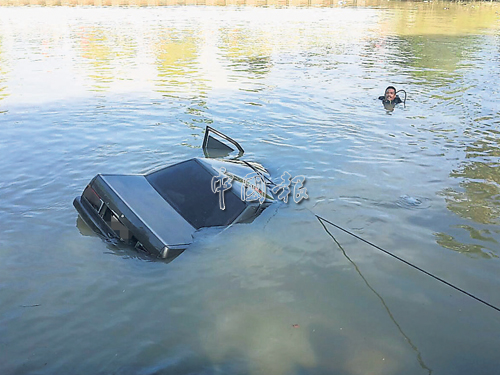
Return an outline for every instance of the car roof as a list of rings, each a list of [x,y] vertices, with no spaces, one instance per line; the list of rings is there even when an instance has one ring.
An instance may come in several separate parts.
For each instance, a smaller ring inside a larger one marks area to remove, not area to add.
[[[146,175],[146,179],[163,198],[188,222],[195,228],[218,226],[226,226],[230,224],[242,213],[247,203],[241,200],[239,191],[234,188],[224,191],[225,210],[220,209],[219,194],[212,191],[212,179],[218,177],[218,171],[203,159],[194,158],[153,172]],[[232,169],[232,164],[218,161],[217,165],[222,165]],[[251,171],[249,167],[243,169]],[[243,167],[237,164],[237,168]]]

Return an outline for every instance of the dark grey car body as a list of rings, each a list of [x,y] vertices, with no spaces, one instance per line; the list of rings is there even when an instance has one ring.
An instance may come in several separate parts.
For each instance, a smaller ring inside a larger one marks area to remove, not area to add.
[[[203,227],[225,227],[234,223],[250,222],[262,212],[274,200],[270,194],[255,186],[251,186],[263,199],[249,202],[245,199],[244,190],[248,188],[247,176],[258,174],[263,177],[269,177],[267,171],[259,164],[239,161],[202,158],[195,158],[159,169],[144,175],[123,175],[99,174],[92,179],[81,196],[75,198],[74,205],[82,219],[97,233],[109,239],[118,239],[158,257],[165,258],[174,258],[192,243],[194,232]],[[232,186],[224,192],[225,210],[221,210],[219,193],[212,190],[213,178],[230,177]],[[221,169],[226,171],[221,176]]]

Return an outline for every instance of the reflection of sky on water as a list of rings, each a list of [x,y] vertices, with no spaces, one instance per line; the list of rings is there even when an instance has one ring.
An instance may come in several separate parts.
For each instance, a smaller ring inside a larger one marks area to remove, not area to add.
[[[107,91],[115,80],[126,80],[127,78],[121,68],[125,66],[127,71],[136,67],[135,56],[136,58],[136,42],[133,37],[121,34],[117,35],[110,33],[108,28],[103,27],[90,26],[79,29],[74,37],[77,50],[81,58],[80,63],[84,71],[92,81],[90,88],[93,91]]]
[[[0,35],[0,101],[8,95],[7,91],[7,87],[5,85],[6,81],[7,69],[7,65],[5,59],[3,58],[4,52],[3,50],[2,35]]]
[[[301,25],[305,21],[298,11],[288,11],[285,16],[291,24],[281,23],[277,29],[269,12],[279,12],[278,10],[250,9],[244,12],[227,12],[227,23],[232,25],[219,27],[196,8],[171,10],[158,8],[147,13],[143,10],[86,8],[77,10],[93,20],[80,19],[74,11],[68,8],[28,10],[23,16],[27,22],[17,24],[14,19],[21,8],[4,8],[6,35],[10,40],[14,52],[21,54],[27,49],[39,57],[33,61],[33,55],[26,60],[36,65],[44,64],[56,68],[64,61],[75,64],[83,75],[79,78],[90,83],[83,86],[91,90],[118,92],[148,90],[152,83],[161,93],[163,89],[171,93],[177,90],[185,91],[187,96],[195,96],[208,89],[231,88],[235,87],[234,83],[253,82],[247,78],[264,79],[261,73],[269,72],[272,66],[272,55],[301,50],[321,45],[330,47],[343,39],[340,34],[359,13],[345,17],[341,22],[322,20],[315,31],[305,27],[294,28],[294,23]],[[112,31],[113,23],[109,21],[107,14],[112,11],[121,13],[120,33]],[[351,36],[362,37],[365,28],[359,25],[356,30],[350,30]],[[178,16],[186,17],[183,24],[175,23]],[[142,17],[135,17],[133,12],[140,12]],[[365,11],[366,16],[370,17],[370,11]],[[274,13],[282,18],[283,13]],[[311,14],[312,21],[317,15]],[[58,63],[55,58],[64,60]]]

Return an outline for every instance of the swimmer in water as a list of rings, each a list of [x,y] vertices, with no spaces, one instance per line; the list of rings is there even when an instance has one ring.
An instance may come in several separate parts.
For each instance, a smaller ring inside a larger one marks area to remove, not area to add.
[[[381,96],[377,99],[381,100],[385,108],[386,109],[391,111],[394,110],[395,105],[403,102],[396,93],[396,90],[394,86],[388,86],[385,91],[385,96]]]

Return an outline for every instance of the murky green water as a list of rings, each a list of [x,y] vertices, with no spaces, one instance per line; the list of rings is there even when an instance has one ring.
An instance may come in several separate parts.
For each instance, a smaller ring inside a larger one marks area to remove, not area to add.
[[[500,206],[499,37],[500,7],[494,3],[400,2],[359,3],[320,8],[192,7],[131,8],[0,7],[0,342],[1,374],[494,374],[500,367],[500,313],[464,295],[315,218],[316,213],[496,306],[500,306]],[[272,206],[251,225],[236,225],[220,233],[201,231],[191,247],[170,264],[155,261],[126,248],[105,243],[79,222],[71,201],[96,173],[142,173],[162,165],[202,155],[200,146],[207,123],[242,142],[248,159],[262,162],[276,178],[284,172],[305,175],[309,201]],[[377,98],[390,83],[408,93],[407,104],[387,113]]]

